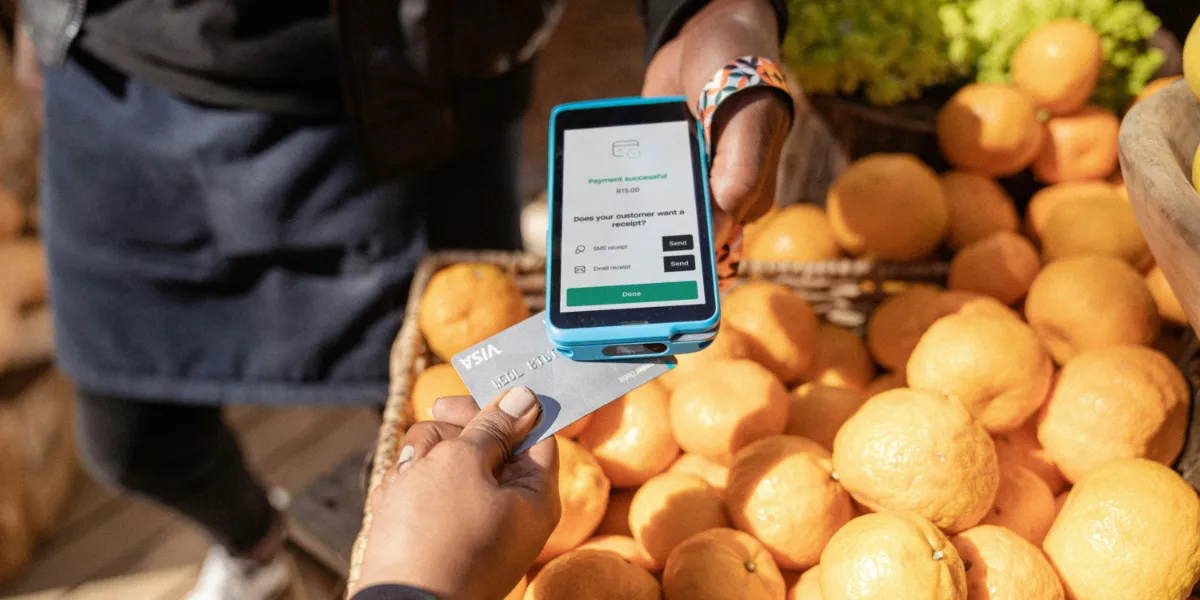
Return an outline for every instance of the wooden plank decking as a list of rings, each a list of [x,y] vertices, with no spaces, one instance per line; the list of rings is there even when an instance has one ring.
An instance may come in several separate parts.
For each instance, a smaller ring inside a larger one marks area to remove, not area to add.
[[[24,600],[82,600],[117,599],[174,600],[183,597],[190,588],[210,542],[201,531],[169,511],[146,501],[115,493],[82,474],[61,529],[43,543],[35,561],[20,580],[0,590],[0,597]],[[239,434],[248,462],[264,483],[294,492],[350,456],[373,447],[379,423],[378,410],[367,407],[315,407],[282,409],[255,407],[231,407],[227,420]],[[306,592],[293,594],[294,599],[319,600],[336,597],[341,584],[304,557],[296,555]]]

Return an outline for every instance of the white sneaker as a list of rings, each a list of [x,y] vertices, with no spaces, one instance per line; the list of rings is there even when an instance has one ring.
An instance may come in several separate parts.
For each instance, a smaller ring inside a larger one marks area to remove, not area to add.
[[[288,589],[292,578],[292,572],[286,552],[282,552],[268,564],[261,564],[251,560],[237,558],[231,555],[222,546],[215,546],[210,549],[202,567],[196,584],[185,600],[276,600]]]

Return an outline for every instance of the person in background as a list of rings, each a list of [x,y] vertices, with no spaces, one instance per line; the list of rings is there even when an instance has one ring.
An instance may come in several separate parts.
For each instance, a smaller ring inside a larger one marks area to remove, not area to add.
[[[256,600],[275,597],[289,584],[282,518],[246,465],[237,439],[221,418],[222,404],[378,403],[386,395],[388,350],[402,318],[401,303],[415,265],[427,248],[519,248],[519,125],[530,95],[533,59],[562,10],[559,0],[455,3],[420,0],[21,0],[17,72],[43,109],[41,231],[46,248],[59,365],[76,381],[79,448],[91,472],[104,482],[168,506],[205,529],[215,539],[190,600]],[[685,95],[694,103],[715,72],[739,57],[777,59],[787,8],[784,0],[642,0],[649,61],[643,88],[646,95]],[[713,125],[711,181],[719,246],[742,223],[765,213],[774,194],[776,164],[790,124],[791,100],[785,95],[750,89],[730,96]],[[421,581],[449,597],[463,597],[451,583]]]

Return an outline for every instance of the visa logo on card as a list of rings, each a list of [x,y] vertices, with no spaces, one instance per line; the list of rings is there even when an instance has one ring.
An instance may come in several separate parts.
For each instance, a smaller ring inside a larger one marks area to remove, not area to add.
[[[496,356],[503,354],[503,352],[490,343],[485,346],[472,352],[466,356],[456,359],[463,368],[469,370],[474,366],[478,365]]]
[[[510,387],[521,385],[533,391],[538,397],[543,409],[541,421],[516,450],[523,451],[625,394],[656,378],[675,366],[674,357],[658,357],[645,359],[593,362],[574,361],[559,355],[547,337],[544,312],[532,316],[518,324],[452,357],[452,364],[479,406],[483,407]]]

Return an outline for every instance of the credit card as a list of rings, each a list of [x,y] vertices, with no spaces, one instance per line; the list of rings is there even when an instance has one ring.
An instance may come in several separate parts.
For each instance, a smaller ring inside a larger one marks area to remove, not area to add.
[[[452,357],[453,366],[477,403],[482,408],[512,386],[524,386],[532,390],[541,402],[543,414],[538,425],[518,447],[516,451],[521,452],[622,396],[674,368],[675,360],[672,356],[616,361],[574,361],[558,354],[546,334],[545,313],[541,312]]]

